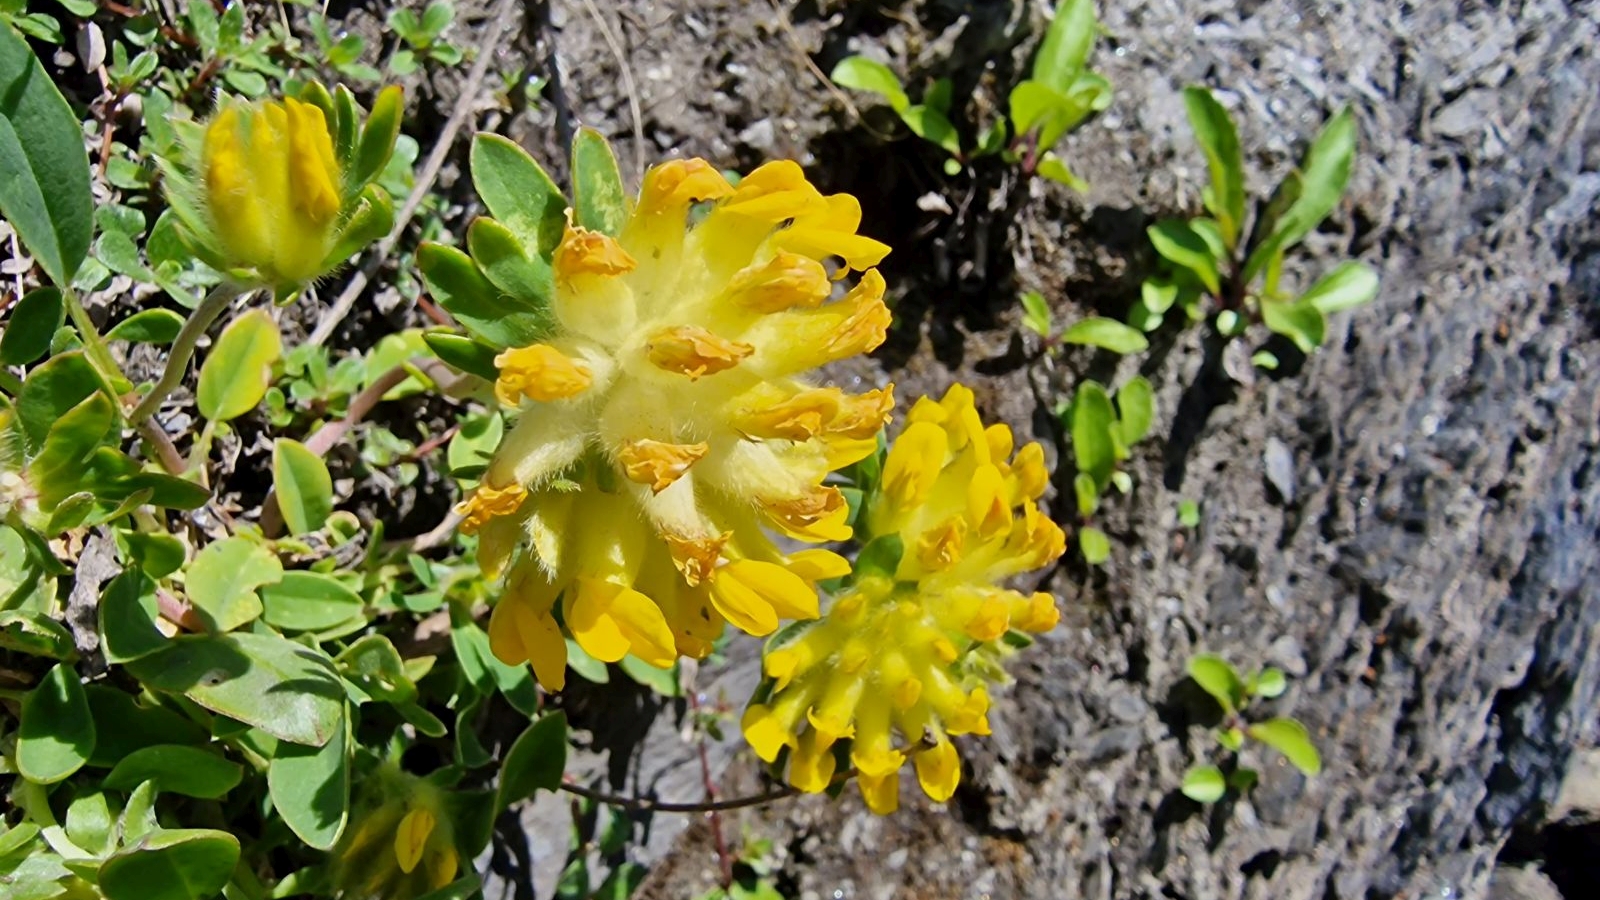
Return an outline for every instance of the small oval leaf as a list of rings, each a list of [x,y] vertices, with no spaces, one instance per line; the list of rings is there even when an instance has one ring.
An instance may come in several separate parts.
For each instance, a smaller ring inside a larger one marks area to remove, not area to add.
[[[272,367],[282,356],[281,338],[277,326],[266,311],[257,309],[245,312],[225,328],[201,368],[196,399],[202,415],[212,422],[226,422],[251,410],[261,401],[271,383]]]
[[[334,509],[333,487],[331,477],[323,460],[303,444],[287,438],[278,438],[274,444],[272,467],[274,488],[278,505],[291,534],[300,535],[320,530]]]

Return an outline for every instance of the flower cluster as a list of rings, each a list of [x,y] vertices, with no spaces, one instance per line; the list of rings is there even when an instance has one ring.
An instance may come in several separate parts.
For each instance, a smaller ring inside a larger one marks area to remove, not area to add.
[[[1010,648],[1004,639],[1010,630],[1038,633],[1051,629],[1059,619],[1053,597],[1042,592],[1027,595],[998,586],[1003,579],[1048,565],[1064,552],[1065,534],[1035,506],[1048,481],[1041,447],[1031,442],[1013,455],[1013,436],[1006,425],[982,426],[970,390],[957,384],[939,403],[922,397],[906,417],[906,428],[889,450],[878,485],[862,514],[868,539],[853,585],[821,620],[773,643],[763,659],[769,686],[745,712],[743,733],[761,758],[773,763],[786,747],[789,783],[810,793],[827,789],[836,774],[835,744],[845,741],[868,807],[883,814],[898,807],[898,772],[909,757],[926,794],[939,802],[951,797],[959,781],[960,763],[949,735],[988,734],[989,684],[1004,676],[998,662]]]
[[[479,538],[478,559],[486,575],[507,577],[488,629],[495,654],[509,663],[531,662],[539,682],[552,689],[564,684],[566,651],[560,624],[595,658],[613,662],[628,654],[665,668],[682,655],[704,657],[727,621],[751,635],[768,635],[783,621],[818,615],[817,580],[847,574],[846,560],[824,549],[782,553],[765,528],[809,544],[850,537],[846,497],[823,480],[828,473],[871,454],[893,404],[891,389],[852,394],[806,381],[809,369],[874,349],[884,339],[890,318],[876,265],[890,248],[857,233],[862,211],[853,196],[820,194],[794,162],[769,162],[733,185],[708,162],[692,159],[667,162],[647,172],[637,201],[615,236],[568,223],[552,255],[554,334],[537,344],[509,349],[497,356],[496,395],[520,417],[495,454],[478,488],[461,504],[462,530]],[[853,272],[860,273],[848,291],[840,281]]]
[[[335,267],[367,243],[386,233],[392,222],[390,199],[371,184],[388,160],[397,139],[403,103],[399,87],[382,90],[364,126],[358,122],[354,100],[342,86],[333,94],[313,83],[297,97],[246,103],[224,96],[199,135],[190,135],[192,159],[169,162],[166,172],[167,196],[183,227],[185,240],[200,258],[248,285],[271,287],[281,298],[291,295]]]
[[[354,815],[339,844],[333,849],[331,869],[342,897],[384,899],[422,896],[454,882],[460,863],[453,826],[445,792],[428,780],[416,777],[386,764],[374,771],[364,788],[363,809]]]

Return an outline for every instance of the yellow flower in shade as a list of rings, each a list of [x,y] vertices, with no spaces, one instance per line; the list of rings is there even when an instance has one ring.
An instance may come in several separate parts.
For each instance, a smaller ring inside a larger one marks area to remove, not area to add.
[[[793,161],[764,164],[734,187],[709,163],[693,158],[655,166],[615,236],[568,223],[552,255],[554,332],[537,344],[508,349],[497,357],[496,397],[520,414],[475,490],[460,505],[463,532],[479,536],[478,560],[486,573],[507,578],[489,626],[493,651],[508,663],[530,662],[542,685],[558,689],[564,681],[565,651],[561,625],[597,660],[616,661],[629,653],[658,667],[707,654],[727,621],[755,636],[771,633],[783,621],[817,616],[816,581],[848,573],[847,562],[825,549],[782,553],[767,530],[812,544],[849,538],[846,497],[823,478],[870,453],[893,405],[892,387],[855,394],[813,384],[806,373],[822,364],[869,351],[883,342],[890,318],[876,265],[890,248],[857,233],[861,210],[853,197],[821,195]]]
[[[359,900],[405,900],[439,889],[455,880],[460,862],[449,817],[445,812],[444,792],[434,784],[385,765],[373,774],[364,792],[363,808],[355,814],[332,855],[332,868],[340,896]]]
[[[907,416],[907,426],[888,451],[879,482],[863,514],[869,555],[881,564],[861,563],[854,582],[822,619],[769,646],[762,664],[769,684],[744,714],[743,733],[759,756],[770,763],[787,747],[787,777],[793,786],[812,793],[826,789],[835,774],[835,744],[845,740],[866,804],[880,814],[898,808],[898,772],[909,759],[926,794],[937,802],[949,799],[960,781],[960,762],[950,735],[988,734],[989,685],[1005,676],[999,664],[1011,649],[1003,639],[1010,630],[1039,633],[1053,628],[1059,619],[1053,596],[1044,593],[1024,594],[999,586],[1005,578],[1050,564],[1064,552],[1064,533],[1035,506],[1048,481],[1041,447],[1031,443],[1013,455],[1012,434],[1004,424],[982,426],[970,390],[957,384],[938,402],[921,398]]]

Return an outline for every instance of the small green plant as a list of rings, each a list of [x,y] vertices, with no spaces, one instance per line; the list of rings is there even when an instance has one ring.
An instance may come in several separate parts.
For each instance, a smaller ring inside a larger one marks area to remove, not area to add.
[[[1305,726],[1293,718],[1275,717],[1259,721],[1248,721],[1245,714],[1253,700],[1277,698],[1287,689],[1286,675],[1275,667],[1266,667],[1246,679],[1227,661],[1213,654],[1198,654],[1188,662],[1188,675],[1222,707],[1224,716],[1215,734],[1217,742],[1235,756],[1228,772],[1213,764],[1196,764],[1186,772],[1181,790],[1184,795],[1200,803],[1211,803],[1220,799],[1230,788],[1243,794],[1260,780],[1256,771],[1239,763],[1239,755],[1248,738],[1273,748],[1308,778],[1322,771],[1321,758]]]
[[[1347,260],[1295,297],[1284,287],[1282,277],[1285,255],[1333,212],[1348,182],[1356,147],[1357,127],[1350,109],[1343,109],[1326,122],[1297,166],[1277,187],[1269,200],[1249,222],[1240,142],[1235,127],[1220,103],[1205,88],[1191,87],[1184,90],[1184,102],[1196,136],[1206,156],[1211,181],[1202,193],[1208,216],[1188,220],[1170,219],[1158,222],[1147,230],[1153,245],[1166,264],[1166,272],[1146,280],[1129,316],[1129,324],[1146,332],[1157,330],[1175,308],[1193,322],[1214,314],[1215,327],[1225,339],[1243,335],[1252,322],[1259,322],[1308,355],[1323,343],[1327,315],[1372,301],[1378,289],[1378,275],[1363,263]],[[1262,349],[1252,358],[1261,369],[1275,369],[1280,361],[1270,352]]]
[[[1153,424],[1155,412],[1153,387],[1143,376],[1134,376],[1113,395],[1104,386],[1092,380],[1082,381],[1070,402],[1056,411],[1070,436],[1077,472],[1074,481],[1074,491],[1080,520],[1079,545],[1086,561],[1099,566],[1109,558],[1110,544],[1105,532],[1091,523],[1107,487],[1115,486],[1120,493],[1129,493],[1133,484],[1131,476],[1118,467],[1129,457],[1132,446],[1147,436]]]
[[[1109,107],[1113,91],[1108,80],[1087,68],[1087,60],[1093,48],[1097,27],[1093,0],[1063,0],[1033,60],[1031,77],[1016,85],[1008,96],[1009,116],[999,116],[985,126],[968,149],[950,118],[953,86],[950,78],[937,79],[919,102],[914,105],[898,77],[886,65],[858,55],[838,62],[830,78],[844,87],[871,92],[884,98],[912,133],[944,149],[950,155],[944,165],[945,174],[954,175],[977,158],[999,154],[1007,163],[1019,165],[1026,174],[1043,176],[1081,191],[1088,187],[1052,149],[1067,134],[1094,113]]]
[[[430,62],[449,67],[460,63],[464,57],[464,50],[443,38],[443,34],[453,22],[455,13],[454,5],[448,0],[436,0],[426,7],[420,16],[408,8],[400,8],[391,12],[387,20],[389,26],[406,45],[392,53],[388,63],[389,72],[399,76],[411,74],[421,65]]]
[[[1149,343],[1143,332],[1110,318],[1093,316],[1080,320],[1057,334],[1051,312],[1044,297],[1038,291],[1026,291],[1020,297],[1023,314],[1022,325],[1045,339],[1047,349],[1056,349],[1065,344],[1096,347],[1124,355],[1141,352],[1148,349]]]

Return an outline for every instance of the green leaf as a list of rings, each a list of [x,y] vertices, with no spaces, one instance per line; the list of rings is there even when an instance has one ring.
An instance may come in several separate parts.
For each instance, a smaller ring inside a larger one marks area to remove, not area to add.
[[[1271,215],[1263,215],[1263,227],[1271,228],[1259,245],[1252,247],[1242,275],[1247,281],[1253,279],[1272,258],[1298,243],[1331,213],[1347,185],[1354,157],[1358,129],[1352,111],[1347,106],[1328,121],[1308,149],[1299,166],[1278,188],[1268,207]]]
[[[70,496],[88,488],[92,476],[87,463],[111,431],[116,414],[111,402],[103,393],[95,393],[62,415],[50,429],[39,452],[28,465],[28,477],[37,492],[40,509],[49,513]]]
[[[609,144],[598,131],[587,127],[579,129],[572,146],[572,187],[574,213],[577,225],[615,237],[619,234],[628,215],[628,203],[617,161]]]
[[[399,133],[404,110],[403,92],[398,85],[390,85],[379,92],[373,103],[372,110],[362,129],[349,176],[347,190],[353,189],[358,191],[382,173],[394,149]]]
[[[333,487],[331,477],[322,458],[299,442],[280,437],[274,443],[272,458],[273,483],[279,508],[291,534],[300,535],[320,530],[334,508]]]
[[[1120,440],[1125,447],[1129,447],[1141,440],[1149,433],[1155,416],[1154,391],[1149,381],[1142,376],[1135,376],[1119,390],[1116,396],[1116,403],[1119,410]]]
[[[1213,255],[1212,248],[1191,222],[1171,219],[1161,221],[1146,229],[1152,243],[1159,254],[1172,263],[1190,272],[1213,294],[1220,294],[1220,280],[1217,257]]]
[[[475,337],[497,348],[526,346],[537,342],[546,335],[549,321],[549,311],[529,312],[524,305],[505,298],[494,284],[490,282],[467,255],[452,247],[425,241],[417,250],[417,263],[435,300]]]
[[[555,791],[559,788],[566,764],[567,742],[567,720],[564,710],[542,716],[531,724],[514,742],[504,758],[495,808],[502,810],[533,795],[538,790]]]
[[[78,658],[71,634],[66,628],[45,614],[35,610],[13,609],[0,612],[0,648],[28,655],[69,662]]]
[[[268,768],[268,790],[272,805],[297,837],[314,849],[327,850],[333,847],[342,833],[349,816],[351,777],[350,756],[345,725],[342,721],[331,739],[320,748],[279,741]]]
[[[282,357],[282,344],[277,326],[265,310],[255,309],[243,313],[225,328],[201,367],[196,397],[201,414],[214,423],[229,421],[255,408],[271,385],[273,364]]]
[[[107,339],[128,341],[132,343],[144,343],[167,345],[176,339],[185,321],[184,317],[171,310],[160,308],[150,308],[138,312],[120,322],[107,333]]]
[[[1038,291],[1026,291],[1021,296],[1021,304],[1024,310],[1023,321],[1024,326],[1045,338],[1049,338],[1053,327],[1051,313],[1043,296]]]
[[[646,687],[662,697],[674,698],[682,695],[678,668],[676,664],[663,668],[655,666],[629,653],[618,662],[619,668],[636,683]]]
[[[361,615],[364,605],[361,596],[331,576],[310,571],[286,571],[278,582],[261,587],[259,593],[264,609],[262,619],[274,627],[292,631],[320,631],[333,628]]]
[[[1092,516],[1098,507],[1100,492],[1101,488],[1096,483],[1092,476],[1084,472],[1079,472],[1074,479],[1074,491],[1080,516],[1085,517]]]
[[[155,782],[157,791],[205,799],[221,799],[242,781],[243,773],[241,766],[208,749],[178,744],[161,744],[135,750],[117,763],[101,784],[108,790],[130,791],[146,781]]]
[[[1301,302],[1285,302],[1262,299],[1260,305],[1262,321],[1268,329],[1291,340],[1302,353],[1310,353],[1320,346],[1325,338],[1326,324],[1323,315],[1316,306]]]
[[[1247,767],[1239,766],[1227,778],[1228,787],[1242,794],[1250,791],[1257,784],[1259,777],[1256,771]]]
[[[1052,151],[1047,150],[1043,153],[1038,162],[1035,170],[1040,176],[1059,183],[1079,192],[1086,192],[1089,188],[1088,183],[1074,174],[1063,160]]]
[[[494,361],[499,352],[493,347],[447,329],[432,329],[424,332],[423,341],[440,360],[461,371],[491,381],[498,379],[498,370]]]
[[[470,873],[449,885],[416,898],[416,900],[466,900],[479,895],[482,886],[481,879],[475,874]]]
[[[1252,354],[1251,359],[1252,365],[1265,371],[1275,371],[1279,366],[1280,362],[1277,356],[1269,351],[1264,350],[1260,350]]]
[[[1194,500],[1186,498],[1179,501],[1178,509],[1178,519],[1181,526],[1187,528],[1195,528],[1201,523],[1200,505]]]
[[[904,541],[898,533],[889,533],[875,537],[860,550],[852,567],[851,578],[856,579],[873,575],[893,579],[904,554]]]
[[[1242,748],[1245,737],[1244,733],[1239,727],[1229,727],[1216,733],[1215,737],[1219,745],[1230,751],[1237,752]]]
[[[187,553],[185,544],[175,536],[164,532],[147,533],[120,530],[116,533],[118,541],[125,551],[128,558],[153,578],[163,578],[180,568],[186,559]]]
[[[87,765],[99,768],[110,768],[135,751],[149,746],[179,744],[199,745],[209,741],[211,735],[187,718],[159,705],[143,706],[137,697],[124,688],[93,684],[86,687],[89,708],[96,724],[97,737],[95,746]]]
[[[110,853],[115,847],[114,825],[115,821],[107,796],[102,789],[76,796],[68,807],[64,829],[67,836],[75,845],[98,857]]]
[[[1280,669],[1273,667],[1267,667],[1260,672],[1254,681],[1252,693],[1263,698],[1271,699],[1282,695],[1287,687],[1287,680],[1284,672]]]
[[[1087,563],[1098,566],[1104,563],[1109,559],[1111,549],[1109,539],[1103,531],[1096,527],[1085,527],[1079,530],[1079,539],[1080,549]]]
[[[17,415],[31,447],[39,446],[58,419],[100,389],[94,369],[80,350],[56,354],[30,372],[16,403]]]
[[[1321,758],[1304,725],[1296,720],[1284,717],[1279,717],[1250,725],[1247,729],[1249,736],[1276,749],[1293,765],[1308,777],[1318,775],[1322,769]]]
[[[1149,347],[1148,341],[1141,332],[1113,319],[1101,317],[1091,317],[1076,322],[1061,334],[1062,342],[1072,344],[1094,346],[1124,355],[1143,351]]]
[[[391,703],[397,706],[414,701],[417,696],[416,686],[408,676],[398,651],[386,636],[379,634],[369,634],[358,640],[335,659],[336,666],[348,681],[362,693],[375,700]]]
[[[467,245],[473,261],[488,280],[519,308],[541,320],[541,331],[548,331],[553,323],[550,303],[554,288],[554,277],[549,264],[541,257],[528,255],[519,237],[501,222],[485,217],[477,217],[468,228]]]
[[[1227,791],[1227,781],[1220,769],[1212,765],[1196,765],[1186,771],[1180,791],[1187,797],[1199,803],[1208,804],[1221,799]]]
[[[319,747],[332,738],[342,721],[345,694],[330,659],[320,651],[271,635],[232,633],[212,636],[186,636],[173,639],[169,648],[129,664],[126,669],[152,689],[182,694],[206,709],[248,724],[282,740]]]
[[[133,569],[119,575],[104,589],[99,606],[99,625],[102,638],[102,648],[108,663],[124,663],[164,649],[168,639],[158,630],[159,606],[155,581],[141,570]]]
[[[571,638],[566,639],[568,665],[571,670],[589,682],[596,684],[609,684],[609,667],[593,657]]]
[[[68,287],[87,254],[93,231],[93,211],[88,160],[80,122],[22,37],[0,23],[0,173],[0,216],[11,224],[23,244],[58,287]]]
[[[58,662],[21,701],[20,720],[16,737],[15,763],[18,772],[29,781],[40,784],[54,783],[69,777],[86,763],[93,751],[96,739],[96,729],[82,684],[74,667]]]
[[[518,145],[506,138],[488,133],[479,133],[474,139],[470,152],[469,163],[473,181],[479,195],[493,217],[509,228],[524,245],[529,255],[548,255],[559,243],[565,224],[566,201],[546,172]]]
[[[158,828],[106,860],[98,869],[98,884],[108,900],[207,900],[220,892],[228,884],[240,855],[239,841],[230,833],[205,829],[162,829]]]
[[[1008,101],[1011,121],[1018,136],[1024,135],[1037,126],[1061,116],[1067,110],[1067,101],[1063,93],[1037,80],[1025,80],[1012,89]],[[1054,144],[1045,144],[1041,139],[1039,147],[1047,148]]]
[[[1198,654],[1189,660],[1187,670],[1190,677],[1219,703],[1227,713],[1232,714],[1242,705],[1245,695],[1245,686],[1234,667],[1225,660],[1213,654]]]
[[[242,538],[226,538],[208,546],[198,554],[185,575],[185,591],[195,611],[208,628],[215,632],[228,632],[252,621],[262,614],[263,606],[255,590],[261,586],[279,581],[283,575],[281,563],[270,550]]]
[[[369,244],[386,236],[394,228],[394,213],[393,202],[388,193],[381,187],[370,184],[361,191],[353,209],[349,214],[339,232],[337,241],[322,262],[322,270],[329,271],[343,264],[346,260]]]
[[[910,102],[899,80],[889,68],[883,64],[861,56],[850,56],[840,61],[830,74],[831,80],[842,87],[871,92],[884,97],[896,112],[902,112],[910,106]]]
[[[1099,492],[1104,490],[1115,464],[1115,447],[1111,431],[1117,420],[1110,398],[1103,386],[1093,381],[1085,381],[1079,385],[1070,408],[1070,430],[1075,461],[1079,472],[1089,474]]]
[[[1032,78],[1058,91],[1067,92],[1083,69],[1093,45],[1097,29],[1093,0],[1062,0],[1033,61]]]
[[[1346,261],[1322,278],[1297,299],[1296,303],[1312,305],[1324,315],[1356,307],[1372,301],[1376,296],[1379,285],[1378,275],[1372,268],[1358,261]]]
[[[42,287],[29,292],[13,307],[0,336],[0,366],[21,366],[31,363],[47,354],[53,337],[63,324],[65,312],[61,292],[54,287]]]
[[[1183,90],[1183,99],[1191,125],[1206,157],[1210,176],[1210,190],[1206,207],[1219,223],[1227,248],[1237,247],[1245,215],[1245,191],[1242,155],[1236,130],[1226,111],[1207,89],[1200,87],[1188,87]]]
[[[923,105],[909,106],[900,112],[901,117],[911,131],[918,136],[939,146],[953,156],[961,156],[961,149],[959,135],[955,128],[946,116],[937,110]]]

